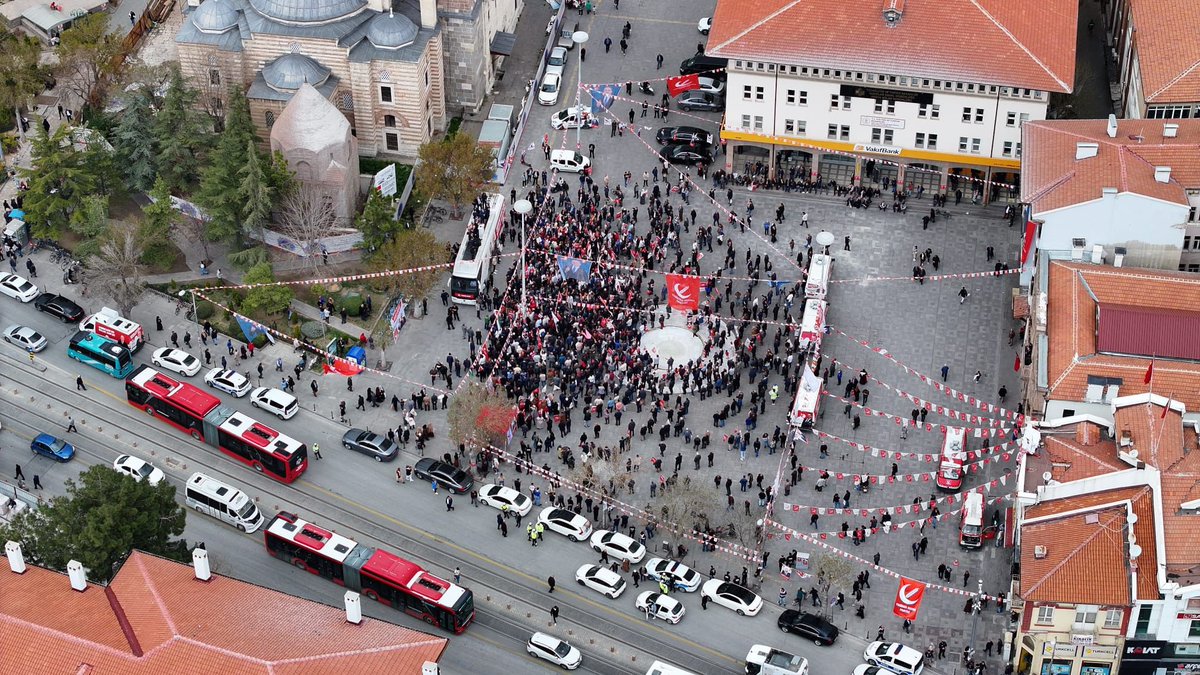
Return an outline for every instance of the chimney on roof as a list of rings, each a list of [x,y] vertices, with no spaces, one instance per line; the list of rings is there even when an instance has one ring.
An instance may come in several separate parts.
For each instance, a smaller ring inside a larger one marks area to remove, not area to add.
[[[883,16],[886,26],[890,28],[896,27],[901,19],[904,10],[905,0],[883,0]]]
[[[1077,444],[1081,446],[1088,447],[1094,446],[1098,444],[1100,440],[1100,432],[1099,427],[1089,422],[1081,422],[1075,426],[1075,439]]]
[[[438,21],[436,0],[420,0],[419,5],[420,20],[422,28],[432,28],[436,27]]]
[[[1119,246],[1114,248],[1113,266],[1117,268],[1123,267],[1123,261],[1127,251],[1126,247]]]
[[[1036,545],[1034,548],[1034,555],[1035,559],[1045,559],[1048,555],[1048,548],[1044,545]]]
[[[197,579],[201,581],[207,582],[211,580],[211,574],[210,565],[206,549],[197,546],[192,552],[194,572]]]
[[[26,571],[26,567],[20,543],[15,541],[7,541],[5,547],[6,555],[8,559],[11,571],[18,574],[22,574]]]
[[[1102,199],[1111,199],[1116,197],[1118,193],[1118,189],[1114,187],[1103,187],[1102,190]]]
[[[87,582],[86,573],[81,562],[74,560],[69,560],[67,567],[67,571],[72,589],[81,592],[87,590]]]
[[[359,593],[347,590],[344,595],[344,603],[348,622],[359,626],[362,622],[361,597]]]
[[[1108,116],[1106,132],[1109,138],[1115,138],[1117,131],[1117,119],[1114,113]]]
[[[1132,433],[1130,429],[1122,429],[1120,432],[1118,445],[1122,448],[1131,448],[1133,445]]]
[[[1178,134],[1179,125],[1176,123],[1164,123],[1163,130],[1163,138],[1176,138]]]
[[[1091,158],[1098,155],[1099,145],[1098,143],[1088,142],[1078,142],[1077,145],[1076,160],[1081,160]]]
[[[1167,183],[1170,181],[1171,171],[1171,167],[1167,166],[1156,166],[1154,170],[1155,172],[1154,176],[1156,181],[1162,183]]]

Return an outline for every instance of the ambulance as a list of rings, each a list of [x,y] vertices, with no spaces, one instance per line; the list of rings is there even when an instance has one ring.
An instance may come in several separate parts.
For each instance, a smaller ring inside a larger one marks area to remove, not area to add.
[[[806,430],[813,426],[819,410],[821,390],[823,382],[821,378],[815,374],[809,366],[805,365],[802,369],[801,379],[789,420],[792,425]]]
[[[145,342],[144,331],[141,325],[123,317],[115,310],[108,307],[103,307],[99,311],[83,320],[79,325],[80,330],[93,333],[102,337],[116,341],[125,346],[132,352],[138,351]]]
[[[966,498],[962,512],[960,528],[960,546],[964,548],[980,548],[982,544],[984,505],[983,495],[978,492],[971,492]]]
[[[825,324],[825,316],[828,302],[817,299],[807,299],[800,327],[800,348],[804,349],[813,344],[819,344],[822,337]]]
[[[962,487],[965,461],[966,457],[965,440],[965,429],[960,427],[948,427],[946,430],[936,482],[938,488],[945,491],[957,491]]]

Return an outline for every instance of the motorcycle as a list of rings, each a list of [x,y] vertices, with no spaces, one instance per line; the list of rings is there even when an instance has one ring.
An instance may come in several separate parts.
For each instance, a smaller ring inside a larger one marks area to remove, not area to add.
[[[641,82],[639,86],[639,92],[643,94],[652,96],[654,95],[654,91],[647,82]]]

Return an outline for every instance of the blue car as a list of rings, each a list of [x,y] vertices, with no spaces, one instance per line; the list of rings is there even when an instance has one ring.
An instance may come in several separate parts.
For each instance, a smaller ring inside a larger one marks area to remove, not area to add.
[[[75,454],[75,449],[71,444],[63,440],[48,434],[39,434],[31,443],[31,449],[36,454],[44,456],[59,462],[66,462],[72,459]]]

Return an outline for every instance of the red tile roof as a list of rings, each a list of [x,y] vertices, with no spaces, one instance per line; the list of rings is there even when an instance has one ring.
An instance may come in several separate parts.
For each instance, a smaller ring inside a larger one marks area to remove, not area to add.
[[[1184,190],[1200,188],[1200,119],[1166,120],[1124,119],[1117,121],[1117,134],[1110,138],[1107,133],[1108,120],[1051,120],[1029,121],[1022,125],[1023,150],[1021,192],[1022,201],[1032,204],[1034,215],[1077,204],[1101,199],[1103,188],[1111,188],[1183,205],[1188,203]],[[1077,144],[1081,142],[1099,144],[1097,156],[1076,160]],[[1155,180],[1156,166],[1171,167],[1170,181],[1163,183]],[[1178,124],[1177,136],[1168,139],[1163,136],[1164,124]]]
[[[369,672],[416,674],[426,660],[437,661],[448,640],[367,618],[358,626],[346,622],[345,611],[217,575],[206,583],[195,579],[192,567],[134,551],[108,588],[91,583],[83,593],[72,590],[66,575],[31,566],[21,575],[0,569],[0,662],[13,672],[137,674],[183,673],[188,672],[289,675],[340,675]]]
[[[1177,309],[1167,309],[1100,303],[1097,351],[1118,354],[1153,356],[1168,359],[1200,360],[1200,340],[1195,339],[1200,333],[1200,312]]]
[[[1022,596],[1025,600],[1108,605],[1130,605],[1130,572],[1137,570],[1137,598],[1156,600],[1159,596],[1156,574],[1157,561],[1152,490],[1148,487],[1130,487],[1090,493],[1074,497],[1044,501],[1026,509],[1021,534]],[[1129,564],[1125,529],[1128,525],[1125,501],[1129,501],[1138,520],[1134,527],[1135,539],[1143,552],[1134,565]],[[1037,545],[1046,546],[1047,558],[1036,559],[1035,552]],[[1098,523],[1087,523],[1088,514],[1097,516]],[[1045,517],[1049,520],[1032,523],[1027,521]],[[1078,512],[1056,518],[1052,516],[1069,512]]]
[[[1078,11],[1077,3],[1070,0],[1043,0],[1039,2],[1014,2],[1007,0],[908,0],[900,6],[903,18],[892,28],[883,19],[884,3],[837,0],[718,0],[706,52],[714,56],[938,79],[946,79],[1068,93],[1073,89]]]
[[[1200,101],[1200,41],[1180,37],[1181,27],[1200,25],[1200,4],[1190,0],[1129,0],[1135,34],[1137,62],[1140,68],[1142,93],[1147,103],[1183,103]]]
[[[1200,362],[1155,360],[1152,385],[1144,384],[1144,376],[1150,363],[1150,358],[1098,354],[1096,312],[1097,304],[1136,305],[1161,311],[1184,310],[1200,306],[1200,279],[1197,275],[1135,268],[1119,268],[1061,261],[1050,261],[1047,307],[1047,332],[1049,343],[1047,370],[1051,397],[1057,400],[1084,401],[1089,375],[1123,379],[1119,391],[1121,396],[1152,392],[1182,402],[1188,410],[1200,410]]]

